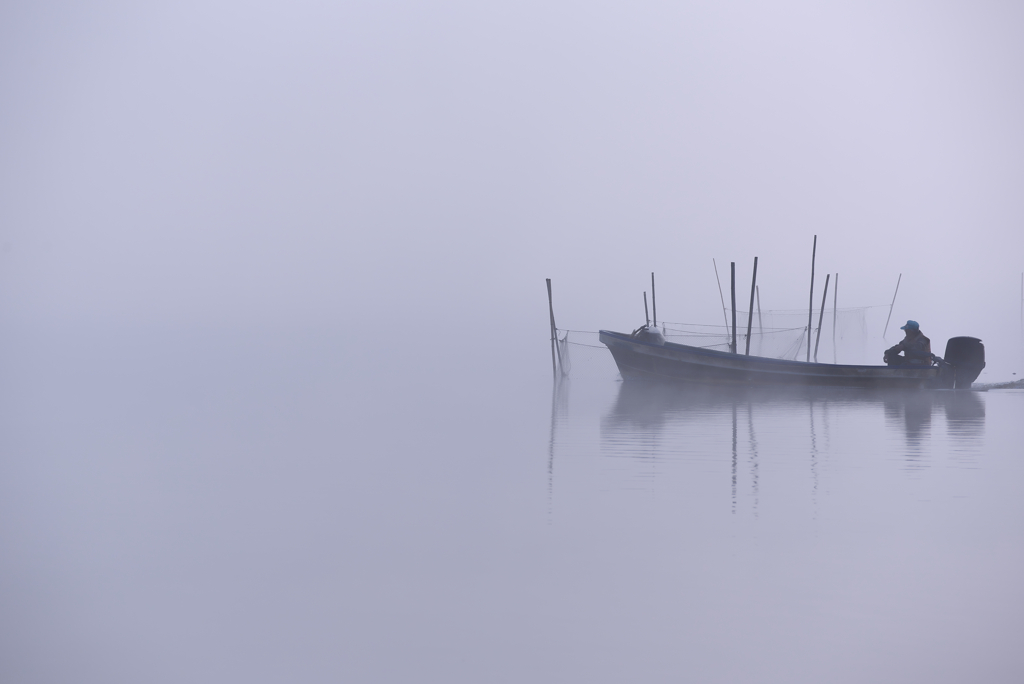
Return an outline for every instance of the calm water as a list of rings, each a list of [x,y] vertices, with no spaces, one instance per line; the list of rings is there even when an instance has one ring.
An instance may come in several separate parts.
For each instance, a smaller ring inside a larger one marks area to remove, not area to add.
[[[542,358],[496,364],[486,354],[377,356],[342,339],[126,339],[114,345],[85,341],[69,352],[56,336],[10,342],[3,374],[0,473],[0,682],[80,682],[623,682],[1016,682],[1024,679],[1024,513],[1022,452],[1024,392],[877,394],[855,391],[768,393],[694,392],[630,385],[603,371],[553,387]],[[461,373],[436,359],[460,360]]]

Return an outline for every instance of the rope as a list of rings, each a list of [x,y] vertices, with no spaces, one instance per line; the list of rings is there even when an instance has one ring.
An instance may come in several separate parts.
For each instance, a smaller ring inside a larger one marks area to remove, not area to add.
[[[670,330],[685,334],[681,336],[701,336],[710,337],[731,334],[731,327],[727,329],[725,326],[719,326],[696,324],[674,323],[672,325],[691,325],[695,327],[714,327],[726,330],[726,332],[719,333],[715,332],[709,332],[691,331],[680,328],[669,328],[661,325],[665,330]],[[790,332],[805,329],[801,326],[786,328],[763,328],[759,331],[752,331],[751,335]],[[565,329],[556,329],[560,332],[567,332],[591,334],[598,334],[600,331],[587,330]]]
[[[604,349],[607,348],[603,345],[592,345],[578,342],[568,341],[568,344],[581,346],[599,349]]]

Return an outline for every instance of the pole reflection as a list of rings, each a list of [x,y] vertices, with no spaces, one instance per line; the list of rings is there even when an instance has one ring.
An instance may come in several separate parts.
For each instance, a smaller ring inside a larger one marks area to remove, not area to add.
[[[732,475],[731,484],[732,482],[732,511],[734,515],[736,511],[737,491],[738,476],[737,478],[738,462],[738,441],[737,418],[737,407],[734,402],[731,406],[732,424],[732,467],[731,471]]]
[[[751,476],[751,483],[753,501],[754,515],[758,516],[759,494],[759,471],[758,448],[757,440],[755,436],[753,414],[753,403],[748,401],[747,404],[747,420],[750,450]]]
[[[735,423],[738,407],[744,406],[752,441],[756,409],[774,409],[780,413],[793,413],[803,406],[807,416],[807,433],[812,452],[819,452],[815,415],[821,416],[826,444],[823,448],[828,449],[829,416],[833,413],[840,415],[845,411],[880,408],[888,426],[902,433],[908,447],[917,446],[930,435],[933,415],[941,411],[945,417],[946,433],[970,442],[976,440],[984,431],[985,407],[982,393],[971,391],[874,392],[854,389],[797,389],[773,390],[737,388],[674,387],[633,381],[621,383],[614,404],[601,421],[603,436],[618,439],[639,430],[648,433],[664,429],[668,424],[702,420],[726,410]]]
[[[548,463],[547,467],[548,477],[548,521],[550,524],[553,505],[555,454],[556,448],[556,427],[560,418],[568,414],[569,383],[567,379],[560,379],[555,382],[552,390],[551,417],[548,451]]]
[[[659,478],[682,467],[703,478],[716,468],[724,468],[731,512],[736,513],[746,499],[757,517],[765,490],[766,462],[771,492],[779,496],[779,473],[805,473],[803,478],[788,476],[786,497],[796,495],[802,487],[815,516],[826,477],[841,469],[863,469],[870,460],[877,466],[896,461],[912,472],[930,468],[948,457],[972,465],[980,459],[985,430],[985,393],[968,391],[877,392],[834,388],[789,388],[785,389],[694,387],[627,381],[597,393],[592,385],[576,388],[579,396],[571,416],[569,409],[573,386],[564,380],[553,387],[547,465],[548,510],[552,512],[556,485],[556,459],[571,454],[582,464],[595,458],[628,459],[640,469],[605,468],[611,489],[650,490]],[[615,479],[632,472],[629,483]],[[561,478],[574,476],[560,467]],[[604,402],[594,397],[609,392]]]
[[[747,490],[756,516],[763,488],[762,460],[766,457],[773,463],[805,463],[812,506],[816,509],[821,485],[821,467],[858,467],[857,457],[869,458],[885,450],[885,460],[902,459],[909,469],[934,466],[932,449],[936,442],[965,458],[977,458],[985,426],[984,393],[969,391],[878,392],[835,388],[788,388],[784,389],[691,387],[628,381],[620,384],[613,400],[600,419],[598,441],[599,455],[645,462],[650,476],[652,461],[711,461],[723,457],[728,460],[731,507],[734,513]],[[553,472],[556,414],[559,401],[553,401],[552,433],[549,473]],[[740,471],[742,459],[747,458],[750,467]]]

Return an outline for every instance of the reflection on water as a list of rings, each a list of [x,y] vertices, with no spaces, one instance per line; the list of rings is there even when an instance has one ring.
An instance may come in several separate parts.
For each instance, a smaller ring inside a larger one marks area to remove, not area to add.
[[[222,353],[179,362],[174,372],[124,363],[120,349],[86,348],[73,358],[109,358],[88,372],[30,344],[8,350],[0,371],[0,530],[0,682],[45,681],[104,682],[145,681],[344,682],[762,682],[1017,682],[1024,670],[1014,645],[1024,640],[1024,501],[1018,492],[1024,477],[1024,392],[884,394],[851,391],[771,392],[702,391],[617,383],[611,373],[550,387],[550,375],[489,364],[487,372],[450,375],[448,363],[419,376],[382,375],[393,355],[369,356],[364,372],[332,371],[313,345],[260,351],[252,340],[225,338]],[[179,358],[153,342],[153,359]],[[51,661],[75,668],[75,678],[50,667]]]
[[[929,432],[933,413],[938,409],[944,412],[949,433],[969,438],[978,436],[984,427],[985,411],[983,394],[976,392],[932,391],[902,392],[872,392],[854,389],[792,389],[774,390],[734,388],[683,387],[635,382],[620,383],[615,403],[602,422],[602,428],[611,437],[638,430],[662,429],[669,423],[679,421],[701,421],[721,410],[729,410],[734,424],[741,406],[753,428],[755,410],[762,410],[793,415],[802,411],[806,416],[806,426],[813,448],[817,450],[816,420],[820,422],[827,437],[829,410],[841,411],[881,409],[888,422],[903,427],[908,445],[916,443]]]
[[[881,412],[889,429],[902,429],[909,452],[919,451],[931,432],[933,415],[939,410],[944,414],[948,436],[960,438],[962,446],[969,448],[983,434],[985,411],[983,394],[976,392],[932,391],[904,392],[873,392],[843,389],[791,389],[779,391],[756,389],[678,387],[629,382],[621,384],[614,406],[602,422],[603,438],[611,445],[621,444],[637,431],[664,430],[669,424],[706,421],[718,411],[728,411],[731,417],[734,446],[737,433],[737,413],[741,411],[746,415],[752,448],[756,449],[755,425],[757,420],[776,420],[785,417],[789,429],[801,430],[800,414],[806,415],[802,426],[807,432],[812,463],[817,457],[819,450],[819,430],[827,451],[830,434],[829,419],[831,412],[855,413],[861,416]]]
[[[929,441],[933,436],[933,418],[940,410],[945,416],[946,434],[961,452],[971,450],[977,443],[983,432],[985,416],[984,400],[979,392],[936,391],[912,393],[900,396],[886,396],[883,403],[887,426],[895,430],[902,430],[905,438],[907,463],[916,467],[927,467],[926,459],[930,452]]]
[[[554,486],[555,463],[563,449],[594,453],[643,465],[643,473],[635,475],[650,485],[666,463],[703,464],[728,464],[730,501],[734,513],[741,497],[748,497],[753,515],[757,516],[761,505],[764,458],[773,472],[785,468],[803,472],[806,479],[806,494],[814,511],[822,491],[823,467],[828,473],[844,468],[869,468],[881,463],[902,463],[902,470],[917,471],[935,466],[938,458],[949,456],[960,466],[976,466],[981,451],[985,424],[985,394],[977,392],[934,391],[878,392],[841,388],[788,388],[784,389],[692,387],[622,381],[610,402],[599,413],[596,432],[583,429],[589,422],[580,420],[587,411],[569,412],[573,388],[565,382],[554,389],[548,459],[549,493]],[[620,486],[636,486],[635,480]],[[590,389],[581,391],[590,399]]]
[[[982,434],[985,422],[985,405],[981,394],[973,392],[941,392],[942,403],[946,419],[947,433],[951,438],[958,438],[966,445],[971,445]]]
[[[814,676],[799,671],[778,681],[970,681],[973,664],[1007,658],[999,647],[986,651],[993,634],[1021,636],[1019,575],[1024,565],[1019,543],[1024,525],[1018,488],[1024,474],[1020,451],[1024,394],[961,391],[875,392],[851,389],[748,389],[682,387],[659,384],[578,382],[558,386],[553,399],[547,458],[549,526],[561,544],[585,538],[569,555],[582,559],[572,575],[573,583],[606,565],[621,563],[599,588],[627,587],[648,612],[670,603],[669,622],[694,626],[691,634],[664,646],[667,652],[720,627],[709,643],[724,644],[725,652],[778,634],[779,641],[760,655],[769,662],[783,652],[802,665],[810,653],[848,650],[852,664],[865,652],[892,652],[891,676],[879,679],[867,671],[837,673],[834,655],[822,656],[822,672]],[[719,658],[704,677],[680,677],[686,681],[762,681],[765,670],[751,660],[726,674]],[[946,654],[935,649],[937,644],[966,644]],[[817,648],[797,646],[792,634],[799,633]],[[760,626],[744,640],[736,634],[752,623]],[[706,610],[694,609],[706,595],[714,596]],[[1019,677],[993,676],[985,681],[1019,681]],[[972,662],[953,673],[948,662]],[[924,679],[911,670],[931,668]]]

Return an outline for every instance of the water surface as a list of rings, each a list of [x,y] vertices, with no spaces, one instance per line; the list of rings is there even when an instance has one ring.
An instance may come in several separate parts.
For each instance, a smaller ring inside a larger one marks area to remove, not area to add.
[[[5,681],[125,682],[235,681],[470,682],[648,681],[1015,682],[1024,674],[1024,588],[1021,440],[1024,391],[879,394],[853,390],[770,393],[685,390],[621,383],[613,371],[582,374],[553,387],[549,369],[506,350],[403,348],[406,357],[356,345],[345,335],[233,337],[212,333],[178,338],[128,336],[120,344],[83,340],[70,349],[55,336],[9,341],[4,383],[0,472],[0,671]]]

